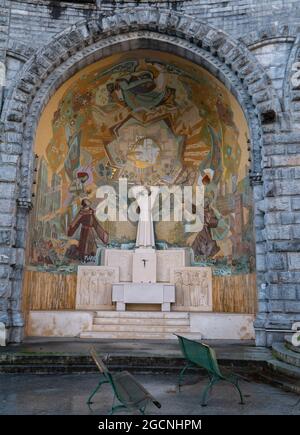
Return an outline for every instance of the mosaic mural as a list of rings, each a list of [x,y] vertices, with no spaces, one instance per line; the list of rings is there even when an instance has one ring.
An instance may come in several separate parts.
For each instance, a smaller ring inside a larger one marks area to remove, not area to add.
[[[112,246],[132,246],[136,236],[136,222],[99,222],[95,214],[97,188],[102,185],[115,185],[120,177],[127,178],[129,184],[172,185],[197,185],[200,176],[205,186],[205,225],[200,233],[187,233],[185,222],[156,222],[155,229],[158,247],[177,246],[190,246],[193,250],[196,263],[212,265],[217,273],[248,273],[254,269],[254,246],[252,220],[252,197],[248,176],[247,125],[240,107],[223,85],[203,69],[174,55],[146,50],[117,55],[102,60],[86,68],[65,83],[48,104],[40,120],[36,141],[38,160],[35,206],[31,216],[28,257],[30,266],[43,270],[63,271],[95,256],[97,248],[108,244]]]

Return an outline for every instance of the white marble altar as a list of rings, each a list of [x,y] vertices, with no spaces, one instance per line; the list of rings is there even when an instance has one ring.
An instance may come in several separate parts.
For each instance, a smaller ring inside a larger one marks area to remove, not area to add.
[[[149,248],[140,248],[135,250],[133,254],[133,260],[132,279],[133,283],[156,283],[157,281],[156,268],[157,270],[157,263],[156,250]]]
[[[114,302],[117,302],[117,310],[126,308],[126,303],[139,304],[161,304],[163,310],[169,310],[172,302],[172,311],[186,311],[197,312],[212,311],[212,275],[211,268],[205,267],[190,267],[190,249],[180,248],[170,249],[158,251],[152,248],[144,248],[132,250],[112,249],[105,249],[102,259],[104,266],[79,266],[78,273],[76,304],[76,309],[115,309]],[[174,290],[175,297],[170,296],[169,300],[165,300],[166,287],[171,285]],[[126,301],[126,296],[130,294],[130,302]],[[159,291],[161,296],[156,296]],[[118,292],[122,291],[122,297]],[[153,289],[153,296],[150,295]],[[126,283],[126,291],[124,291]]]
[[[161,304],[161,311],[170,311],[171,307],[171,303],[175,302],[175,287],[173,284],[153,283],[132,283],[128,284],[124,283],[120,283],[116,284],[113,284],[112,297],[113,302],[116,302],[116,311],[125,311],[126,307],[126,304],[132,303],[137,304]]]
[[[93,266],[79,266],[78,268],[76,298],[76,309],[113,309],[112,300],[112,284],[119,282],[119,267]]]
[[[116,311],[126,311],[126,304],[161,304],[161,311],[170,311],[172,302],[172,309],[179,311],[212,311],[212,276],[210,268],[191,267],[191,251],[187,248],[174,248],[156,251],[152,215],[152,203],[155,199],[148,189],[142,188],[142,192],[139,185],[136,198],[140,208],[140,212],[136,243],[136,250],[126,250],[110,248],[104,249],[102,260],[103,266],[79,266],[78,271],[78,276],[76,302],[76,309],[113,309],[116,302]]]
[[[175,268],[189,266],[191,265],[191,252],[189,248],[170,248],[172,249],[160,250],[155,250],[156,262],[156,282],[170,282],[172,272]],[[129,250],[113,248],[103,248],[102,265],[110,267],[119,267],[119,274],[120,282],[133,282],[133,257],[135,252],[142,252],[140,248],[136,250]]]

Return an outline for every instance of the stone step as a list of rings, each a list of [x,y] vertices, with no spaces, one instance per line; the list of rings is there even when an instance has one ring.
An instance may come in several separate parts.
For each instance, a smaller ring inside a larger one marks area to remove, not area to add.
[[[58,373],[63,374],[74,373],[78,374],[83,373],[96,373],[97,371],[94,364],[84,365],[77,365],[79,364],[74,365],[70,364],[64,365],[52,365],[54,364],[49,365],[45,364],[41,365],[34,364],[28,365],[23,364],[15,365],[10,364],[8,365],[0,365],[0,373],[11,373],[9,374],[18,373],[26,373],[31,374],[29,373],[40,374],[54,374]]]
[[[132,325],[128,324],[122,325],[96,325],[94,324],[92,328],[93,331],[106,332],[121,332],[148,333],[152,332],[157,333],[186,333],[190,332],[190,326],[176,326],[154,325],[144,325],[142,328],[141,325]]]
[[[147,326],[145,325],[154,326],[190,326],[189,318],[177,318],[173,319],[163,318],[139,318],[137,317],[133,318],[127,317],[129,318],[116,317],[118,318],[109,317],[111,318],[105,317],[95,317],[93,320],[93,324],[96,325],[142,325]]]
[[[298,394],[300,394],[300,381],[295,380],[293,379],[292,381],[288,378],[283,375],[276,373],[276,377],[275,377],[273,372],[269,373],[262,371],[261,371],[257,373],[257,377],[263,381],[268,383],[276,387],[278,387],[286,391],[291,392]]]
[[[132,340],[136,339],[141,340],[175,340],[178,338],[174,334],[170,333],[133,332],[111,332],[87,331],[80,334],[80,339],[117,339],[124,340],[122,339]],[[200,340],[202,337],[200,333],[192,333],[184,333],[184,336],[196,340]]]
[[[284,375],[290,378],[293,378],[299,380],[300,378],[300,368],[284,362],[276,359],[271,359],[267,361],[267,363],[268,367],[273,370],[276,374],[276,375],[279,373]]]
[[[80,334],[81,339],[87,338],[88,339],[122,339],[129,340],[133,339],[148,340],[167,340],[165,339],[175,340],[178,338],[171,333],[147,332],[149,333],[143,332],[111,332],[105,331],[101,332],[97,331],[87,331]]]
[[[294,352],[296,352],[300,354],[300,343],[299,341],[299,346],[294,346],[292,343],[292,334],[290,334],[285,336],[285,344],[288,349]]]
[[[189,313],[185,312],[172,312],[150,311],[95,311],[95,317],[100,318],[145,318],[158,319],[156,318],[165,319],[189,319]]]
[[[273,343],[272,348],[273,355],[281,361],[285,362],[286,363],[300,368],[300,353],[295,352],[292,350],[288,349],[284,343],[278,342],[280,343]]]
[[[20,346],[10,346],[0,348],[0,373],[35,373],[78,372],[99,372],[89,353],[91,345],[95,347],[98,354],[103,356],[109,354],[108,366],[113,371],[127,370],[133,372],[140,371],[152,373],[157,372],[174,372],[178,374],[186,364],[176,340],[166,340],[162,343],[156,340],[145,342],[144,337],[139,341],[131,340],[127,342],[119,340],[113,342],[109,339],[85,339],[79,340],[75,339],[50,340],[35,340],[25,343]],[[226,367],[231,366],[231,370],[244,373],[254,372],[254,376],[265,368],[266,348],[257,348],[234,343],[226,345],[220,343],[211,345],[217,350],[219,365]],[[190,333],[183,335],[196,340],[202,339],[199,334]],[[249,353],[252,349],[256,350],[255,354]]]

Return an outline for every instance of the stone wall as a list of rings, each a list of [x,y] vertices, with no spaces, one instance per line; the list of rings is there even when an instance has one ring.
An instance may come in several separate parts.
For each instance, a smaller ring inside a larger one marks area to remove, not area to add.
[[[235,37],[246,35],[253,31],[257,32],[261,31],[262,37],[266,32],[266,28],[275,23],[281,23],[285,25],[299,24],[300,16],[300,5],[298,0],[244,0],[171,0],[167,1],[159,0],[138,0],[134,1],[126,0],[121,1],[101,0],[77,1],[35,0],[6,0],[1,3],[10,3],[11,31],[15,39],[38,46],[42,44],[53,35],[67,26],[81,19],[85,19],[112,13],[127,8],[132,8],[143,5],[169,9],[190,15],[202,20],[215,27],[223,30]]]
[[[31,205],[30,194],[35,162],[32,154],[35,126],[42,109],[54,91],[66,78],[91,61],[91,57],[109,53],[101,42],[115,37],[114,44],[118,42],[123,50],[132,46],[144,48],[147,41],[156,40],[155,45],[165,49],[169,44],[178,45],[178,52],[202,64],[221,80],[238,99],[249,123],[251,133],[252,177],[256,210],[255,215],[259,306],[256,322],[257,343],[264,345],[281,338],[294,321],[300,320],[300,171],[300,42],[299,38],[300,20],[300,4],[298,0],[249,0],[135,1],[64,2],[36,0],[0,0],[0,62],[5,62],[7,73],[6,85],[2,92],[0,162],[0,318],[9,328],[11,341],[20,341],[22,337],[21,297],[27,218]],[[139,32],[132,38],[127,37],[128,32]]]

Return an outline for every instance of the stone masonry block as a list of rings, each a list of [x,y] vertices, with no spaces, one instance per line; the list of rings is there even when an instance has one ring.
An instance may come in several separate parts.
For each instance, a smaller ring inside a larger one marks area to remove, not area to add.
[[[300,239],[300,225],[293,225],[290,227],[292,231],[291,237],[293,238]]]
[[[300,312],[300,301],[286,301],[285,304],[285,311],[289,313],[295,313],[299,314]]]
[[[267,239],[270,240],[287,240],[291,238],[291,230],[289,226],[288,226],[271,225],[266,227],[266,231]]]
[[[293,198],[291,199],[292,203],[292,206],[293,210],[300,210],[300,197],[295,197],[297,198]]]
[[[282,211],[286,211],[290,210],[291,205],[291,199],[288,197],[270,197],[265,199],[266,206],[266,210],[267,210],[271,212]],[[299,202],[299,208],[300,206],[300,200]]]
[[[267,255],[267,259],[266,261],[269,269],[277,270],[281,270],[285,269],[287,261],[286,256],[286,254],[282,253],[268,253]]]
[[[284,312],[285,310],[285,301],[277,300],[275,301],[269,301],[268,303],[268,307],[269,311],[274,312]]]
[[[292,300],[296,299],[297,291],[297,286],[295,285],[279,285],[273,284],[269,286],[268,291],[268,295],[270,299],[280,300],[284,299],[288,299]]]
[[[288,253],[288,261],[289,269],[292,270],[300,270],[300,252],[291,252],[293,253]]]

